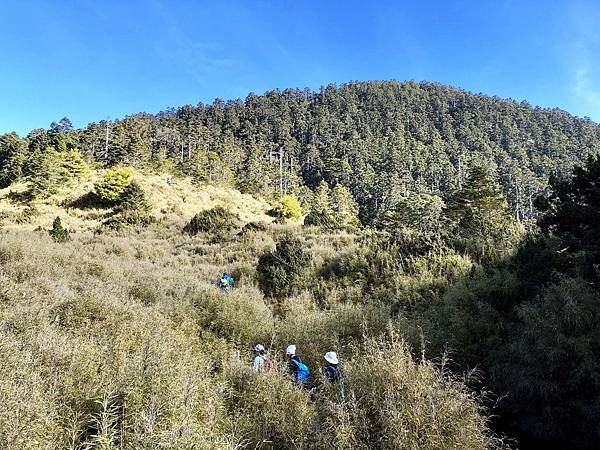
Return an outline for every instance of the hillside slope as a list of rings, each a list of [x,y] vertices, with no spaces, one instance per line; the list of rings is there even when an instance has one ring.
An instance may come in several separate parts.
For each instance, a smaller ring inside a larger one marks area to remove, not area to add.
[[[459,380],[428,361],[415,359],[395,329],[396,323],[385,305],[334,303],[332,294],[329,307],[323,310],[308,291],[277,299],[265,298],[258,286],[256,267],[259,257],[287,232],[299,234],[303,250],[312,254],[316,264],[335,257],[339,252],[356,250],[355,236],[344,234],[326,235],[280,226],[238,235],[222,236],[216,244],[210,235],[191,237],[160,222],[146,229],[96,235],[86,231],[73,233],[68,243],[53,243],[47,232],[22,229],[0,230],[0,447],[8,450],[76,448],[268,449],[385,448],[441,449],[458,448],[469,450],[505,448],[489,431],[485,412],[472,392]],[[294,384],[282,352],[289,343],[295,343],[302,358],[312,368],[311,383],[320,388],[315,394]],[[346,377],[341,385],[327,385],[321,376],[324,352],[337,351]],[[271,373],[254,373],[250,368],[253,348],[259,342],[267,347],[275,366]],[[220,292],[214,281],[225,269],[235,275],[235,288],[229,293]],[[311,266],[306,280],[314,279]]]
[[[133,174],[135,181],[142,187],[152,208],[152,214],[157,220],[180,225],[188,221],[196,213],[217,206],[222,206],[236,214],[245,222],[260,221],[269,222],[273,219],[265,214],[270,207],[268,203],[249,194],[242,194],[237,189],[195,183],[188,177],[174,177],[137,171]],[[93,191],[94,183],[103,177],[104,170],[98,170],[82,181],[78,181],[61,189],[60,193],[34,202],[21,201],[19,195],[27,191],[27,183],[19,182],[0,190],[0,223],[4,228],[20,229],[24,228],[33,229],[39,226],[48,228],[56,216],[60,216],[65,226],[75,231],[95,230],[110,213],[111,208],[85,202],[86,195]],[[171,179],[170,185],[166,179]]]
[[[407,192],[430,192],[446,198],[464,182],[467,170],[475,165],[489,166],[503,187],[512,208],[520,215],[535,216],[534,197],[546,188],[548,177],[553,174],[568,174],[573,165],[584,161],[587,155],[600,151],[600,128],[593,121],[574,117],[561,110],[533,108],[528,104],[468,92],[434,83],[387,82],[355,82],[336,86],[330,85],[317,92],[293,89],[271,91],[259,96],[251,93],[245,100],[217,101],[209,105],[185,106],[155,114],[140,113],[112,122],[93,123],[81,130],[74,130],[67,119],[53,124],[49,130],[33,130],[25,140],[9,134],[0,139],[0,182],[7,184],[27,171],[27,157],[50,146],[78,148],[87,160],[109,165],[168,166],[212,183],[232,180],[240,190],[267,196],[279,191],[298,192],[304,185],[313,188],[324,180],[332,187],[339,183],[348,187],[359,204],[363,223],[370,222],[396,206],[400,196]]]

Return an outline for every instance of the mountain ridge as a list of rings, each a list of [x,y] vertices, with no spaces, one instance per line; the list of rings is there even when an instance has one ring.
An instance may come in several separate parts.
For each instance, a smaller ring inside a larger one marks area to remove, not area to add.
[[[290,89],[269,91],[263,95],[249,94],[245,100],[216,100],[211,104],[186,105],[154,114],[138,113],[120,120],[91,123],[84,129],[74,129],[67,118],[52,124],[49,130],[35,129],[24,139],[8,134],[0,142],[0,164],[4,186],[21,176],[7,173],[6,167],[17,153],[25,159],[37,151],[50,147],[76,147],[86,160],[108,166],[123,164],[141,167],[169,167],[174,170],[212,184],[231,182],[241,191],[269,197],[291,192],[297,194],[306,188],[313,189],[323,180],[332,187],[339,183],[348,187],[359,205],[362,222],[370,223],[397,205],[399,198],[409,192],[431,193],[446,199],[464,182],[467,169],[475,165],[485,165],[501,184],[515,215],[533,217],[536,213],[532,199],[545,190],[550,175],[564,175],[600,149],[600,127],[589,119],[577,118],[559,109],[533,108],[527,103],[479,94],[435,83],[385,81],[381,82],[357,82],[326,86],[317,91]],[[27,172],[26,163],[19,168]]]

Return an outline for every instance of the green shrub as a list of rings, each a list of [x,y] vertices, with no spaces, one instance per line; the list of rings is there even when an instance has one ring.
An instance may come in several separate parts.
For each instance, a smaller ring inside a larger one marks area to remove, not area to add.
[[[227,301],[223,301],[223,296],[218,292],[205,293],[193,300],[193,303],[197,317],[198,328],[209,331],[220,337],[249,348],[257,342],[264,342],[271,337],[273,330],[273,318],[271,312],[260,295],[250,295],[246,292],[242,294],[232,293],[227,297]]]
[[[309,226],[314,226],[321,227],[327,229],[332,230],[340,228],[340,224],[332,212],[324,210],[325,211],[319,211],[312,209],[307,215],[304,220],[304,225]]]
[[[271,374],[255,374],[247,367],[238,367],[229,375],[231,386],[228,399],[230,411],[236,419],[235,426],[238,432],[248,440],[246,448],[293,449],[310,448],[314,413],[314,406],[309,400],[309,391],[299,389],[287,378],[276,372]]]
[[[242,235],[246,235],[244,234],[251,233],[266,232],[268,228],[268,224],[265,222],[249,222],[243,226],[239,234]]]
[[[282,297],[291,293],[301,285],[302,277],[307,267],[312,262],[312,257],[309,252],[304,250],[304,244],[297,238],[289,234],[287,234],[278,241],[274,250],[264,253],[259,259],[257,269],[259,276],[261,287],[264,293],[269,296]]]
[[[133,180],[124,190],[118,199],[118,202],[114,209],[114,215],[102,224],[113,229],[120,229],[125,226],[131,225],[138,226],[146,226],[155,221],[151,214],[151,205],[146,199],[143,189]]]
[[[240,220],[238,215],[227,210],[220,206],[210,209],[202,211],[194,216],[189,223],[185,226],[183,230],[191,235],[195,235],[202,232],[207,233],[215,233],[223,231],[229,231],[238,227]]]
[[[289,195],[284,195],[273,209],[269,211],[269,214],[279,219],[286,220],[299,220],[302,216],[302,209],[301,205],[299,201],[295,196]]]
[[[393,210],[386,212],[381,222],[382,227],[390,231],[404,228],[406,227],[432,234],[439,234],[445,231],[449,224],[447,219],[444,214],[444,210],[446,206],[443,201],[439,196],[435,195],[411,193],[407,193],[406,195],[399,198]]]
[[[104,202],[108,204],[113,204],[117,202],[127,187],[133,181],[133,172],[130,168],[123,167],[116,168],[107,170],[101,180],[95,183],[94,188],[96,195]]]
[[[67,230],[63,228],[59,215],[53,220],[52,230],[48,231],[50,235],[55,242],[60,243],[66,242],[70,240],[70,236]]]

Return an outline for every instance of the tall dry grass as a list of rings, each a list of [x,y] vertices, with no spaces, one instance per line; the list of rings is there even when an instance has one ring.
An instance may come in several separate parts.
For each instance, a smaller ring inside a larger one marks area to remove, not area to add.
[[[390,308],[382,305],[332,302],[325,310],[309,291],[273,304],[264,298],[257,284],[256,261],[290,227],[274,226],[215,242],[210,236],[188,237],[177,227],[158,223],[145,230],[126,230],[112,234],[72,233],[72,242],[55,244],[45,231],[0,230],[0,447],[10,449],[84,449],[353,448],[477,449],[496,446],[489,436],[485,416],[477,402],[461,384],[442,379],[433,364],[413,360],[405,345],[392,339],[374,340],[392,326]],[[341,388],[323,387],[315,398],[293,384],[286,374],[282,348],[293,341],[313,371],[312,384],[321,385],[322,354],[332,349],[340,353],[347,378]],[[354,242],[353,238],[342,234],[324,240],[311,233],[301,237],[319,263]],[[273,374],[253,374],[249,368],[254,343],[266,344],[277,366]],[[225,295],[214,286],[216,277],[225,270],[236,273],[237,287]]]

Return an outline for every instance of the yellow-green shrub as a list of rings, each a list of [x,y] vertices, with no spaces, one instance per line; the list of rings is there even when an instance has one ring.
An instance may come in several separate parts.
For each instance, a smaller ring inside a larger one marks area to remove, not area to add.
[[[130,168],[124,167],[118,167],[106,171],[102,179],[95,183],[94,187],[96,195],[103,201],[107,203],[112,203],[116,202],[133,179],[133,172]]]
[[[269,213],[273,216],[284,220],[297,220],[301,218],[303,213],[301,205],[299,200],[295,196],[291,195],[284,195],[280,200]]]

